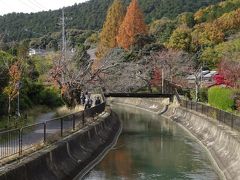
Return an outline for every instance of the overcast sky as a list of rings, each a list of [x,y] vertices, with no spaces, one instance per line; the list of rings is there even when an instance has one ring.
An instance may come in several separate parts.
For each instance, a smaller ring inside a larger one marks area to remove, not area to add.
[[[87,1],[88,0],[0,0],[0,15],[1,15],[13,12],[24,12],[26,13],[35,12],[52,9],[57,9],[68,6],[73,5],[76,3],[79,3]]]

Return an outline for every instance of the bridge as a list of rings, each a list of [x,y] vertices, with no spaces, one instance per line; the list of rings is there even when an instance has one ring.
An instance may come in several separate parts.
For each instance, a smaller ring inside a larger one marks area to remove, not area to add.
[[[174,96],[174,94],[169,94],[153,93],[106,93],[103,95],[107,98],[109,97],[124,98],[169,98],[172,103]]]

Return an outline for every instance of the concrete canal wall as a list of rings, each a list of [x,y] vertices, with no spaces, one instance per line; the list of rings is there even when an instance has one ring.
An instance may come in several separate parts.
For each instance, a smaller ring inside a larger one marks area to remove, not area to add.
[[[216,168],[219,172],[223,179],[234,180],[240,180],[240,132],[236,131],[214,119],[208,117],[200,113],[178,106],[176,102],[168,106],[166,111],[163,114],[163,116],[174,121],[196,138],[198,139],[200,143],[204,146],[211,156],[213,162]],[[140,99],[130,98],[120,99],[112,98],[109,102],[114,103],[128,105],[138,107],[142,109],[146,109],[147,111],[151,111],[155,113],[161,111],[166,107],[167,103],[165,100],[159,99]],[[155,107],[153,111],[153,107]]]
[[[121,132],[121,123],[113,112],[110,116],[107,112],[106,113],[101,115],[98,120],[94,123],[65,139],[46,149],[36,153],[31,156],[20,161],[7,166],[1,171],[3,172],[0,176],[0,180],[70,180],[78,175],[80,178],[94,166],[106,153],[116,142],[118,137]]]
[[[139,108],[147,111],[152,112],[156,114],[162,114],[167,111],[168,105],[170,105],[170,99],[164,98],[149,98],[145,99],[139,98],[108,98],[107,104],[124,104],[130,106]]]

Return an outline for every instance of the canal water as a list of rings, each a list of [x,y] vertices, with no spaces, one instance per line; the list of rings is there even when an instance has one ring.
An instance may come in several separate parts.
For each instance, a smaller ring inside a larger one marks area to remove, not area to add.
[[[206,151],[192,137],[173,122],[166,119],[138,109],[118,106],[113,106],[113,110],[116,112],[123,123],[123,131],[115,148],[104,158],[102,162],[93,169],[83,180],[181,180],[217,180],[219,177],[212,164]]]

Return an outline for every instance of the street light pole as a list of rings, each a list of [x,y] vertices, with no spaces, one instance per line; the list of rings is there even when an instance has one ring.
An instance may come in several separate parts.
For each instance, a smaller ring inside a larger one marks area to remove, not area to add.
[[[20,116],[20,91],[18,89],[18,101],[17,114],[19,118]]]
[[[20,80],[17,84],[18,93],[17,104],[17,116],[20,117],[21,116],[20,111],[20,91],[22,84]]]

